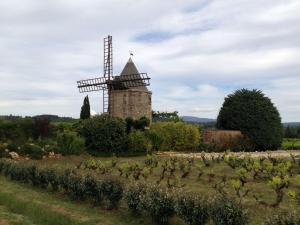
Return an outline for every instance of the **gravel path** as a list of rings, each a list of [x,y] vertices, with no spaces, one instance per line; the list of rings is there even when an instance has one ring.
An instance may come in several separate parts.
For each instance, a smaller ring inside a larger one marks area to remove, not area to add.
[[[253,157],[266,157],[269,155],[271,155],[273,157],[290,157],[290,154],[292,154],[296,156],[300,156],[300,150],[277,150],[277,151],[257,152],[231,152],[239,156],[242,156],[246,154],[250,154]],[[160,152],[159,155],[166,156],[188,157],[201,158],[201,153],[189,153],[169,152]],[[205,153],[205,156],[209,158],[213,157],[217,157],[219,155],[224,153]]]

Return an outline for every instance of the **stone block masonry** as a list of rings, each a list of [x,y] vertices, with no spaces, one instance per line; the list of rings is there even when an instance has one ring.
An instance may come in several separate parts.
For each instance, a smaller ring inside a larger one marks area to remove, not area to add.
[[[130,117],[134,119],[138,119],[144,116],[150,119],[151,121],[152,117],[151,98],[152,94],[149,90],[142,89],[137,88],[137,89],[114,90],[111,91],[110,100],[109,98],[110,110],[110,115],[124,119],[128,117]]]

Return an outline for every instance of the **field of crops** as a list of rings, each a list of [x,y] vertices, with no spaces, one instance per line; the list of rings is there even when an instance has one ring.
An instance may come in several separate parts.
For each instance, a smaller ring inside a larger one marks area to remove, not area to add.
[[[58,159],[46,159],[38,161],[30,161],[18,162],[18,164],[28,166],[34,164],[41,170],[51,170],[62,173],[69,169],[72,174],[86,177],[89,173],[100,179],[109,176],[115,178],[127,187],[134,183],[145,183],[148,185],[159,185],[166,188],[171,191],[188,193],[192,192],[200,196],[209,196],[226,195],[236,199],[245,209],[249,216],[251,225],[261,224],[268,217],[280,210],[300,212],[300,180],[299,182],[300,163],[299,158],[293,157],[288,159],[268,157],[258,158],[254,159],[246,154],[242,159],[230,154],[223,154],[210,160],[204,156],[199,159],[155,156],[124,158],[96,158],[88,156],[75,156],[65,157]],[[126,212],[128,208],[126,201],[122,198],[120,202],[120,206],[117,211],[113,210],[114,217],[118,217],[118,214]],[[171,218],[171,224],[185,224],[179,216],[174,214]],[[134,224],[135,219],[131,218],[128,223],[125,221],[115,222],[111,224]],[[144,224],[151,224],[151,219],[146,215]],[[82,207],[82,201],[73,203],[77,207]],[[104,206],[100,206],[99,217],[105,208]],[[8,183],[7,179],[2,178],[2,182]],[[65,196],[61,190],[59,196]],[[45,187],[51,191],[50,185]],[[0,193],[5,194],[2,187]],[[90,221],[88,224],[97,224]],[[5,206],[5,201],[0,204]]]

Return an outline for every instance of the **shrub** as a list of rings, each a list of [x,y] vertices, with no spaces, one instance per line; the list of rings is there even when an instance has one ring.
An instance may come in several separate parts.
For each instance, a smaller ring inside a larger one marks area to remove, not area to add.
[[[151,126],[151,130],[155,132],[158,136],[162,138],[162,143],[159,150],[167,150],[184,151],[188,151],[195,150],[198,148],[200,140],[200,134],[199,130],[196,126],[189,124],[188,124],[181,122],[158,122],[160,123],[155,123]]]
[[[146,184],[136,183],[133,185],[129,186],[129,187],[125,193],[125,200],[129,208],[133,215],[140,213],[141,205],[141,196],[145,195],[146,191]]]
[[[107,178],[103,180],[102,188],[104,196],[108,201],[108,209],[116,209],[123,195],[123,187],[120,181],[116,179],[111,177],[107,177]]]
[[[169,192],[162,188],[158,186],[151,186],[146,189],[146,194],[141,196],[141,207],[144,212],[150,216],[155,224],[160,225],[164,225],[169,223],[169,219],[174,215],[174,201],[172,197],[169,193]]]
[[[148,140],[143,132],[138,130],[136,130],[132,132],[128,135],[128,150],[132,152],[146,152],[150,150],[151,150],[151,144],[149,140]]]
[[[86,196],[92,199],[93,203],[95,206],[99,206],[102,202],[104,197],[103,194],[103,182],[101,181],[96,180],[96,178],[90,175],[88,175],[87,177],[86,175],[84,182],[86,194]]]
[[[148,127],[150,124],[150,120],[146,117],[141,117],[140,119],[134,120],[133,118],[129,117],[125,119],[126,125],[126,129],[127,133],[130,133],[134,127],[135,130],[145,130],[145,127]]]
[[[71,197],[72,199],[77,200],[84,200],[86,196],[85,191],[84,179],[80,176],[79,175],[71,174],[69,178],[68,179],[67,188],[67,192]]]
[[[288,212],[280,212],[282,213],[274,214],[269,218],[267,220],[264,224],[265,225],[299,225],[300,223],[300,219],[299,214],[297,218],[296,213]]]
[[[223,197],[216,199],[213,203],[211,211],[211,217],[215,225],[244,225],[248,224],[248,217],[246,213],[244,211],[240,204],[239,204],[232,199],[230,199],[226,197]]]
[[[73,132],[64,132],[59,134],[58,134],[57,138],[58,152],[62,154],[63,155],[77,155],[81,153],[83,149],[84,145],[84,141],[81,137],[77,136],[77,134]]]
[[[152,150],[156,151],[160,150],[161,147],[163,142],[163,138],[159,135],[159,133],[153,129],[151,129],[147,131],[146,130],[145,134],[147,138],[151,141],[152,149]]]
[[[120,119],[109,116],[104,114],[104,115],[92,117],[92,118],[84,120],[82,124],[79,129],[80,134],[85,138],[85,144],[87,148],[91,153],[95,154],[103,152],[109,153],[118,152],[124,151],[126,146],[126,126],[124,121]]]
[[[45,153],[43,149],[39,146],[32,143],[28,143],[26,144],[22,147],[24,154],[28,155],[31,159],[42,159],[42,158]]]
[[[227,96],[219,113],[217,120],[217,128],[222,129],[235,130],[239,130],[250,140],[253,145],[255,150],[267,150],[276,149],[281,146],[282,138],[282,130],[281,119],[278,111],[269,98],[264,95],[261,91],[255,90],[250,91],[250,90],[243,89],[237,91],[234,93]]]
[[[191,195],[183,194],[178,197],[176,201],[175,208],[177,215],[183,219],[188,225],[206,225],[209,219],[209,209],[208,200],[202,197]]]

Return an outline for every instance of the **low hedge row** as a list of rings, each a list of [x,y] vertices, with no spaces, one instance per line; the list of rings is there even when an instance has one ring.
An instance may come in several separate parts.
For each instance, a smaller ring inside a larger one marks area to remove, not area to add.
[[[211,219],[215,225],[244,225],[248,224],[248,217],[242,207],[238,203],[231,199],[223,197],[212,198],[179,192],[175,191],[171,193],[169,189],[165,189],[156,185],[153,186],[145,184],[137,183],[136,184],[129,186],[125,193],[125,200],[133,215],[140,214],[144,214],[150,216],[155,224],[162,225],[168,224],[170,218],[176,214],[178,216],[188,225],[203,225],[207,224]]]
[[[108,209],[116,209],[123,195],[123,186],[120,181],[112,177],[106,177],[100,180],[92,176],[93,175],[84,176],[73,171],[67,170],[63,172],[59,172],[53,169],[40,169],[33,165],[27,165],[15,163],[7,160],[0,160],[0,173],[1,173],[12,180],[19,181],[25,183],[31,184],[31,185],[45,189],[50,188],[55,191],[61,190],[67,193],[73,200],[90,200],[95,205],[101,205],[104,201]]]

